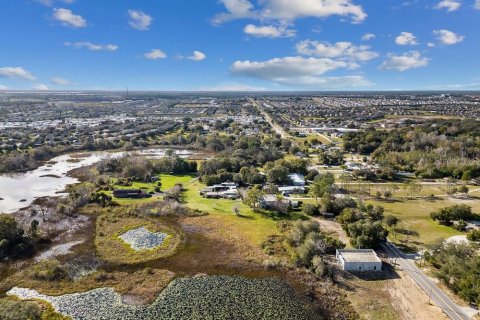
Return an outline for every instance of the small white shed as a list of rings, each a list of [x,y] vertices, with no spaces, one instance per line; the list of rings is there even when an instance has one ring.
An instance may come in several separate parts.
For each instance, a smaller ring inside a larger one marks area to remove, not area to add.
[[[349,250],[336,250],[336,257],[343,270],[348,271],[382,271],[382,262],[379,258],[374,250],[370,249],[353,249]]]

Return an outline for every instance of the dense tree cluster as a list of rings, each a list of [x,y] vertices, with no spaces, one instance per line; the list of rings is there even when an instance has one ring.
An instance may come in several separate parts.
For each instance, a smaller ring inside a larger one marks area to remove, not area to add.
[[[234,145],[232,149],[227,149],[218,156],[213,159],[203,162],[200,167],[199,172],[202,182],[208,185],[230,181],[246,184],[253,184],[262,183],[266,180],[273,183],[288,183],[288,174],[293,172],[298,173],[306,173],[306,161],[299,159],[288,161],[282,160],[285,151],[283,144],[285,140],[274,138],[275,139],[268,138],[264,139],[259,136],[250,136],[248,137],[241,137]],[[254,167],[263,166],[267,176],[261,175],[259,171]]]
[[[100,174],[115,174],[122,178],[130,179],[134,181],[145,181],[145,178],[151,177],[153,175],[163,173],[182,174],[195,173],[197,170],[197,163],[194,161],[188,161],[182,158],[173,155],[169,157],[165,157],[161,159],[151,159],[141,156],[132,155],[117,159],[115,158],[105,160],[97,164],[96,168]]]
[[[343,152],[339,149],[333,149],[333,150],[326,152],[320,152],[318,157],[320,164],[331,166],[337,166],[341,165],[345,163]]]
[[[408,127],[399,130],[385,131],[368,130],[364,132],[348,133],[344,135],[344,147],[346,151],[364,154],[369,154],[382,166],[413,172],[424,178],[435,178],[452,177],[458,179],[469,180],[480,176],[480,164],[478,160],[480,156],[480,127],[478,121],[469,119],[460,120],[454,119],[446,120],[432,120],[416,126]]]
[[[345,208],[340,215],[336,217],[336,221],[340,223],[350,238],[351,246],[358,248],[376,248],[386,239],[388,232],[384,227],[382,221],[384,218],[384,207],[375,206],[368,204],[369,205],[360,206],[358,209],[354,208]]]
[[[480,274],[478,271],[480,268],[480,257],[478,254],[478,247],[471,244],[451,242],[435,244],[429,251],[424,254],[425,259],[436,269],[437,276],[450,288],[462,298],[476,305],[480,304]]]
[[[294,260],[297,265],[309,268],[317,275],[321,277],[325,275],[327,271],[327,267],[322,258],[325,254],[334,254],[337,248],[338,249],[344,248],[345,245],[338,240],[331,237],[321,231],[320,226],[316,221],[309,220],[307,221],[297,221],[292,226],[287,239],[294,252]]]
[[[335,187],[335,179],[332,173],[326,172],[328,173],[317,175],[310,186],[309,195],[313,197],[318,201],[318,199],[324,197],[324,196],[329,197],[334,193]]]
[[[472,220],[476,215],[472,212],[472,208],[464,204],[460,205],[455,205],[450,207],[442,208],[438,210],[431,213],[431,218],[436,221],[440,221],[438,222],[445,225],[452,225],[453,222],[459,221]]]

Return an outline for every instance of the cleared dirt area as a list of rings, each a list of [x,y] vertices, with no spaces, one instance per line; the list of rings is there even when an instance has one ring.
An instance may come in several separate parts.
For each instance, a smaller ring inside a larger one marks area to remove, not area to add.
[[[333,232],[335,232],[338,236],[339,240],[348,245],[349,243],[349,239],[346,233],[342,228],[340,224],[332,220],[327,220],[319,218],[315,218],[315,220],[319,223],[322,230],[327,230]]]
[[[387,290],[391,297],[392,305],[398,313],[400,319],[409,320],[425,319],[426,320],[448,320],[449,318],[445,315],[441,309],[432,302],[430,302],[427,294],[407,275],[402,271],[396,271],[399,277],[399,278],[389,280],[385,285],[386,285]]]

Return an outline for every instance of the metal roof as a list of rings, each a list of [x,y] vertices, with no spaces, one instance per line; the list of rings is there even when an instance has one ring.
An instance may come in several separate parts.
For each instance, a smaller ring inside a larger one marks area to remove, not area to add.
[[[337,254],[342,257],[345,262],[381,262],[381,261],[378,257],[375,251],[371,249],[359,249],[353,250],[337,250]]]

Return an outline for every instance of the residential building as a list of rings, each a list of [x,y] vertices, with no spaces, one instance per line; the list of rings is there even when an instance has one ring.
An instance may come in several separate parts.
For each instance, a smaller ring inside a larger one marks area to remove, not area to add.
[[[301,186],[301,187],[305,186],[305,177],[301,174],[293,173],[295,174],[289,174],[288,177],[292,182],[292,185],[295,186]]]
[[[118,189],[113,191],[113,194],[115,198],[143,198],[147,197],[147,196],[146,192],[140,189]]]

